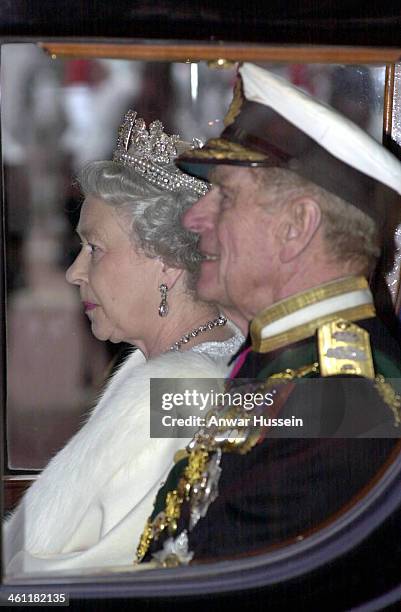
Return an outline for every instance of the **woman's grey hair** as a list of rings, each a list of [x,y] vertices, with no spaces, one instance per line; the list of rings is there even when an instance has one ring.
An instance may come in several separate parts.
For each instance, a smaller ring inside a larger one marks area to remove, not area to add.
[[[199,269],[199,253],[197,247],[199,237],[183,228],[180,217],[199,197],[186,191],[176,193],[163,190],[147,181],[134,170],[116,162],[108,161],[96,161],[88,164],[80,171],[77,180],[84,196],[93,195],[100,197],[104,202],[120,210],[128,219],[131,234],[134,244],[138,245],[148,257],[161,257],[166,264],[172,267],[183,268],[189,272],[193,282]]]

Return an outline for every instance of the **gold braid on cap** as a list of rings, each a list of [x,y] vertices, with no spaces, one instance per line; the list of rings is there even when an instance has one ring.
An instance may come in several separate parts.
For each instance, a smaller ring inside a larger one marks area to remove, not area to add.
[[[113,155],[113,161],[121,163],[132,168],[149,182],[165,190],[175,192],[188,191],[198,196],[205,195],[210,187],[207,182],[188,175],[174,166],[174,161],[178,154],[177,148],[183,149],[199,148],[200,142],[195,139],[191,145],[180,140],[179,135],[167,135],[163,130],[163,124],[158,120],[151,122],[147,130],[145,121],[141,118],[137,118],[136,111],[128,110],[120,127],[116,148]]]
[[[245,98],[244,96],[242,79],[240,74],[238,74],[237,79],[234,86],[233,98],[231,102],[230,106],[224,118],[224,126],[227,127],[233,123],[240,112]]]

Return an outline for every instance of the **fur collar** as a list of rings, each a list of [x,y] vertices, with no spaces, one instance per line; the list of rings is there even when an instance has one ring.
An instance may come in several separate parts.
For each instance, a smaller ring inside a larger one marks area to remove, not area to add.
[[[227,355],[219,360],[190,350],[182,353],[167,353],[147,362],[139,351],[132,352],[109,382],[100,398],[83,427],[51,461],[26,494],[5,528],[5,555],[10,559],[17,550],[25,550],[39,554],[57,553],[65,549],[83,517],[113,476],[127,464],[131,474],[135,474],[135,465],[150,449],[155,462],[165,446],[167,439],[150,439],[149,434],[149,379],[157,377],[164,378],[197,378],[224,377],[227,372]]]

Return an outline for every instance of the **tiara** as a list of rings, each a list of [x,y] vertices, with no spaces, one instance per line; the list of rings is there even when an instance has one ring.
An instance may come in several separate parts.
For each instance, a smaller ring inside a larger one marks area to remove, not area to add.
[[[173,163],[178,154],[177,148],[200,148],[201,144],[199,140],[194,139],[192,145],[183,142],[178,135],[167,135],[163,130],[163,124],[158,120],[151,122],[147,130],[145,121],[141,118],[137,118],[137,111],[129,110],[125,115],[119,130],[117,145],[113,155],[113,161],[121,163],[132,168],[141,175],[149,182],[163,189],[174,192],[190,191],[196,195],[201,196],[207,193],[209,186],[207,182],[188,175],[174,167]]]

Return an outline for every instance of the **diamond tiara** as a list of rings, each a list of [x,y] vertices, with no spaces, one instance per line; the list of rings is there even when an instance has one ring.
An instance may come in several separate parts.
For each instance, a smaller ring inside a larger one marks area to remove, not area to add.
[[[208,183],[187,174],[174,167],[174,160],[178,155],[177,146],[181,149],[200,148],[200,142],[195,139],[192,145],[183,142],[178,135],[167,135],[163,130],[163,124],[158,120],[151,122],[147,130],[145,121],[141,118],[137,118],[136,111],[128,110],[120,127],[116,148],[113,155],[113,161],[121,163],[132,168],[141,175],[149,182],[163,189],[174,192],[189,191],[199,196],[205,195],[209,189]]]

